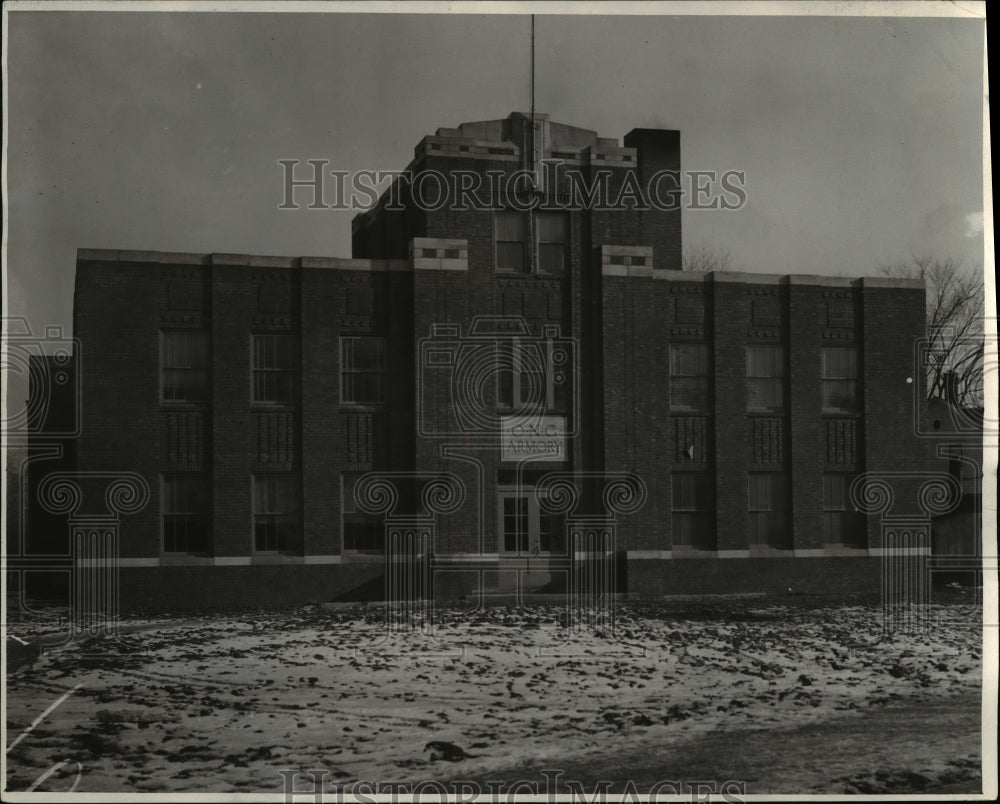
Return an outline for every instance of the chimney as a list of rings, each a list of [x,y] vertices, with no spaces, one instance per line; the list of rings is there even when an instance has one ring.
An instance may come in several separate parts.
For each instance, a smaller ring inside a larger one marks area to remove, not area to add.
[[[673,181],[663,180],[658,184],[663,203],[669,203],[669,190],[681,188],[680,132],[675,130],[647,129],[633,129],[624,137],[624,146],[636,149],[637,176],[644,190],[651,190],[650,185],[656,183],[656,176],[663,173],[673,174]],[[638,242],[653,246],[653,259],[655,267],[677,270],[681,269],[681,200],[678,195],[675,209],[660,209],[654,204],[653,209],[639,213],[641,234]]]

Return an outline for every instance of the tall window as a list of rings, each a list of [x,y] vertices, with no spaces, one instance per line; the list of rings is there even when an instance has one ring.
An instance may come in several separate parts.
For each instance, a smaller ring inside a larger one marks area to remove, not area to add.
[[[700,549],[714,549],[715,543],[712,521],[713,500],[710,477],[703,473],[675,473],[672,477],[672,522],[673,544],[677,546],[684,546]]]
[[[496,217],[495,241],[496,247],[496,263],[498,271],[516,273],[530,273],[534,262],[536,272],[546,274],[560,274],[564,272],[567,259],[567,239],[568,220],[566,214],[561,212],[535,212],[531,219],[528,212],[500,211]],[[534,261],[529,251],[531,226],[534,226]]]
[[[751,473],[749,477],[748,502],[750,526],[749,540],[750,546],[768,546],[776,548],[790,548],[789,527],[789,500],[787,492],[787,481],[785,475],[774,473]]]
[[[537,230],[538,252],[538,268],[540,273],[551,274],[560,274],[564,272],[566,263],[567,219],[565,214],[557,212],[537,213],[535,219]]]
[[[265,334],[253,335],[253,401],[259,403],[290,403],[296,400],[296,381],[297,377],[294,341],[291,335]]]
[[[529,501],[527,495],[510,495],[501,497],[502,509],[502,528],[503,550],[507,552],[526,553],[529,547],[529,514],[528,505]]]
[[[709,352],[707,344],[672,344],[670,348],[670,368],[671,386],[670,409],[676,411],[707,411],[709,404]]]
[[[747,405],[749,411],[780,411],[784,409],[785,386],[785,350],[783,346],[770,344],[747,345]]]
[[[525,410],[562,412],[570,406],[572,385],[570,361],[566,359],[564,347],[549,341],[515,340],[500,345],[504,353],[500,368],[497,373],[497,400],[499,409],[515,411]]]
[[[206,553],[209,547],[210,493],[210,481],[206,475],[192,473],[163,475],[161,487],[161,509],[162,515],[163,549],[165,553]]]
[[[385,339],[381,337],[341,337],[341,399],[343,404],[382,404],[385,400],[386,370]]]
[[[496,221],[496,262],[498,271],[521,273],[527,272],[529,268],[526,244],[528,227],[526,213],[506,211],[497,212]]]
[[[381,516],[368,514],[360,510],[355,502],[354,493],[357,481],[362,473],[343,473],[342,477],[342,528],[343,550],[362,552],[380,552],[384,550],[385,529],[384,522]]]
[[[849,490],[854,475],[839,473],[824,473],[823,478],[823,499],[824,543],[858,547],[864,547],[867,543],[864,526],[865,522],[863,515],[856,511],[850,501]]]
[[[254,513],[254,550],[260,552],[293,552],[301,549],[300,498],[300,486],[298,476],[291,474],[260,474],[253,477]]]
[[[824,412],[852,413],[857,411],[857,376],[858,370],[857,349],[853,347],[824,347],[821,354],[822,370],[822,407]]]
[[[209,333],[201,331],[163,331],[161,335],[161,398],[163,402],[198,403],[207,401],[208,395]]]

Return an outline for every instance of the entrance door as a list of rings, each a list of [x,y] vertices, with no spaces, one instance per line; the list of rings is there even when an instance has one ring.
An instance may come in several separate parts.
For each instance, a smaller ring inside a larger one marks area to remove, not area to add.
[[[502,490],[498,493],[498,533],[500,537],[499,549],[501,553],[517,555],[565,554],[565,534],[562,516],[542,510],[534,489],[520,491]]]

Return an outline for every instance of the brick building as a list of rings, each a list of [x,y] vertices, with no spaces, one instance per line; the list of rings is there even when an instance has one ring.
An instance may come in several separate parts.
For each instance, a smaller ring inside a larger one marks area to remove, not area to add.
[[[877,590],[886,547],[881,515],[854,511],[850,485],[863,473],[888,476],[895,515],[917,513],[916,473],[935,468],[916,433],[923,381],[912,355],[925,326],[923,283],[904,280],[682,272],[680,208],[614,209],[543,203],[540,209],[424,208],[414,202],[414,187],[423,172],[506,177],[521,169],[533,173],[542,201],[572,200],[571,178],[547,173],[543,159],[555,158],[585,177],[600,177],[614,196],[635,185],[647,193],[653,175],[681,175],[679,132],[637,129],[619,141],[516,112],[507,118],[439,130],[416,146],[411,182],[399,181],[354,222],[352,259],[86,250],[78,251],[73,335],[80,342],[81,430],[75,449],[77,473],[125,473],[148,485],[148,502],[120,516],[119,579],[123,605],[247,605],[358,597],[382,590],[387,534],[430,554],[435,596],[560,591],[575,561],[589,550],[610,555],[617,591],[637,595],[746,590]],[[929,549],[919,538],[904,549],[919,557]]]

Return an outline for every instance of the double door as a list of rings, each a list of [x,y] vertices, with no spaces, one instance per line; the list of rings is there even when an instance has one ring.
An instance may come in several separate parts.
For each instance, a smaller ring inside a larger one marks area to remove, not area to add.
[[[509,555],[564,555],[566,551],[564,517],[543,510],[534,488],[515,490],[499,490],[498,495],[498,528],[500,553]]]

